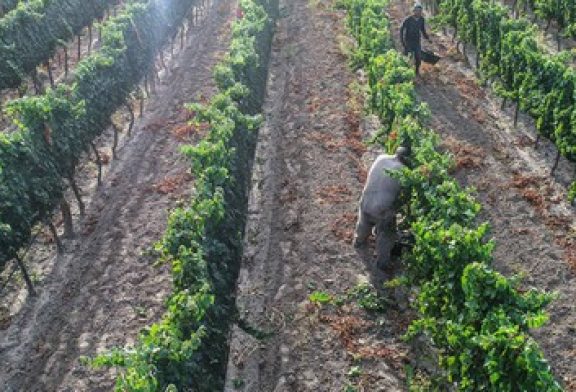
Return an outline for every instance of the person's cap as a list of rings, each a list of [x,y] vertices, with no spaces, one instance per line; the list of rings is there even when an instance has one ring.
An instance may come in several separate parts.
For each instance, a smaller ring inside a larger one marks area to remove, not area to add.
[[[423,8],[421,4],[417,3],[416,3],[413,8],[413,10],[417,10],[418,9],[422,10]]]

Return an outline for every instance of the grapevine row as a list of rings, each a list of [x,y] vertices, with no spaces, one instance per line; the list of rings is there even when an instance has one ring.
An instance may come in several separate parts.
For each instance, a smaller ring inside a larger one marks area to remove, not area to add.
[[[1,0],[0,3],[0,17],[5,14],[12,10],[19,4],[20,0]]]
[[[49,90],[43,95],[13,101],[6,110],[14,117],[19,128],[16,132],[0,134],[0,267],[10,260],[18,257],[18,250],[30,240],[32,228],[38,223],[48,221],[54,209],[62,199],[65,179],[74,186],[73,178],[76,166],[82,154],[93,146],[92,142],[111,122],[111,115],[127,102],[131,93],[151,70],[156,54],[168,38],[172,37],[185,16],[197,0],[165,0],[161,2],[152,1],[147,3],[136,2],[128,4],[118,16],[110,19],[103,27],[101,49],[78,63],[72,85],[60,85],[54,90]]]
[[[538,345],[529,334],[530,329],[542,326],[548,318],[544,309],[554,296],[533,289],[525,291],[520,288],[518,278],[509,279],[490,268],[494,242],[488,239],[489,225],[477,223],[480,206],[468,189],[462,189],[449,173],[454,164],[452,157],[438,150],[439,136],[424,126],[428,113],[427,107],[417,102],[413,81],[414,73],[406,59],[393,49],[388,20],[381,13],[390,0],[341,0],[349,14],[349,26],[358,43],[357,59],[367,69],[371,110],[381,119],[383,129],[376,139],[390,151],[400,144],[412,146],[412,163],[399,177],[403,186],[405,223],[414,236],[414,246],[404,258],[406,271],[403,281],[418,288],[414,304],[419,316],[409,327],[408,336],[427,335],[438,349],[438,360],[444,376],[434,381],[438,390],[485,391],[561,391]]]
[[[195,179],[194,194],[189,204],[172,212],[165,235],[157,245],[162,261],[172,263],[173,291],[167,302],[168,309],[161,321],[144,330],[134,348],[125,350],[119,348],[90,361],[95,366],[118,366],[122,368],[116,387],[117,391],[156,391],[189,390],[210,392],[222,390],[226,365],[228,326],[235,314],[233,293],[241,256],[242,231],[245,223],[250,165],[256,142],[256,128],[260,120],[259,112],[264,98],[267,65],[273,30],[273,18],[276,14],[278,5],[277,0],[240,0],[245,16],[234,23],[229,55],[216,67],[215,78],[219,91],[207,106],[195,105],[190,106],[196,113],[195,121],[209,124],[209,133],[197,146],[185,146],[183,152],[190,160]]]
[[[508,17],[507,8],[503,5],[482,0],[442,0],[439,7],[440,11],[439,19],[444,23],[453,27],[461,41],[473,45],[476,49],[479,69],[486,80],[493,80],[493,85],[497,93],[505,99],[516,103],[515,122],[520,109],[534,118],[538,134],[551,140],[559,149],[552,171],[556,169],[560,155],[572,161],[576,161],[576,70],[566,63],[566,54],[548,55],[538,47],[534,27],[525,19],[512,19]]]
[[[0,19],[0,65],[0,90],[18,87],[26,76],[32,74],[38,66],[54,56],[58,48],[81,32],[83,28],[89,25],[96,19],[101,19],[105,12],[111,5],[116,4],[118,0],[30,0],[26,2],[21,2],[16,8],[9,12]]]
[[[556,21],[560,32],[567,37],[576,38],[576,3],[572,0],[515,0],[513,6],[514,9],[529,8],[534,11],[535,16],[547,21],[548,25],[550,25],[552,21]]]

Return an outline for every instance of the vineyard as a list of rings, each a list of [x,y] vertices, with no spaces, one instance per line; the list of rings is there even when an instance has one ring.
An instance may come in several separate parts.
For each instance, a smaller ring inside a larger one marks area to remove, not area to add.
[[[569,0],[426,0],[425,7],[432,48],[443,57],[436,66],[425,64],[417,77],[410,59],[399,52],[399,24],[411,13],[412,2],[401,0],[31,0],[0,2],[0,90],[2,105],[0,154],[0,377],[6,390],[237,391],[575,391],[576,259],[576,73],[572,54],[566,50],[576,38],[576,6]],[[372,251],[352,247],[358,203],[370,164],[379,153],[392,153],[399,146],[410,146],[410,164],[395,176],[402,185],[399,216],[400,243],[394,249],[392,263],[383,270],[376,268]],[[552,30],[556,44],[541,39]]]
[[[574,95],[576,76],[573,66],[567,63],[566,55],[549,56],[537,43],[534,27],[526,18],[511,19],[507,7],[498,3],[488,4],[482,1],[447,2],[434,3],[434,8],[439,8],[441,23],[454,28],[454,34],[463,44],[464,54],[468,43],[476,49],[476,65],[486,82],[492,84],[497,93],[504,98],[503,107],[508,100],[514,102],[516,108],[514,117],[516,123],[519,109],[529,113],[534,119],[538,133],[536,144],[541,136],[549,139],[556,144],[558,151],[551,173],[554,173],[561,155],[574,162],[576,141],[576,117]],[[569,9],[575,7],[555,1],[554,5],[537,2],[535,13],[549,19],[558,18],[561,26],[572,26],[574,22],[574,11]],[[565,15],[569,20],[563,21]]]

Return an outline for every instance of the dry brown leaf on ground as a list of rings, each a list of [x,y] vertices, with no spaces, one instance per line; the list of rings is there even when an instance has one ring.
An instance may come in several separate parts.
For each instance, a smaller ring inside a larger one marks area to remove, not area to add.
[[[569,392],[576,392],[576,379],[570,379],[565,381],[566,391]],[[576,356],[576,352],[572,355]]]
[[[351,159],[351,160],[355,165],[357,169],[358,177],[359,182],[363,184],[366,182],[368,174],[368,170],[365,166],[363,162],[357,157],[350,153],[351,154],[348,154]]]
[[[570,229],[570,225],[572,222],[570,218],[566,216],[550,215],[544,217],[545,224],[551,229],[556,230],[560,229],[565,233],[569,232]]]
[[[351,138],[347,139],[347,147],[359,157],[359,158],[363,156],[363,155],[367,150],[367,148],[365,144],[358,140],[354,138]]]
[[[360,123],[360,116],[361,112],[357,111],[354,110],[350,108],[346,113],[345,117],[345,120],[348,124],[349,125],[352,132],[358,132],[359,127]],[[347,102],[350,102],[350,98],[349,101]]]
[[[93,214],[91,214],[86,217],[83,223],[83,228],[82,233],[83,235],[87,235],[91,234],[94,230],[99,220],[97,215]]]
[[[356,217],[356,213],[347,212],[340,217],[336,219],[332,225],[331,231],[339,240],[347,243],[351,243],[353,239]]]
[[[526,235],[531,233],[531,231],[529,228],[525,227],[517,227],[512,229],[513,233],[519,235]]]
[[[320,317],[320,321],[328,323],[334,331],[336,331],[340,339],[348,351],[355,353],[357,352],[358,344],[355,336],[359,334],[366,329],[373,325],[372,323],[354,316],[344,316],[322,315]]]
[[[143,131],[148,131],[155,132],[164,128],[169,121],[165,118],[161,118],[163,119],[156,120],[151,122],[147,124],[143,127],[142,128]]]
[[[320,98],[318,97],[313,97],[307,105],[308,111],[312,113],[317,111],[318,109],[322,104],[322,102]]]
[[[176,109],[177,115],[175,116],[176,120],[174,121],[179,122],[186,122],[191,120],[196,116],[196,112],[192,110],[187,109],[186,107],[182,107],[181,105],[178,105]]]
[[[451,59],[455,62],[465,62],[466,60],[465,56],[457,50],[456,45],[452,45],[447,48],[444,57],[449,60]]]
[[[573,245],[569,248],[565,249],[565,260],[573,271],[576,272],[576,244],[574,245]]]
[[[367,345],[359,346],[356,354],[366,359],[373,359],[384,360],[398,370],[402,368],[403,364],[407,361],[407,355],[403,352],[393,348],[388,347],[383,344],[373,345]]]
[[[167,176],[161,181],[153,185],[152,188],[157,192],[163,194],[167,194],[172,193],[180,187],[180,185],[190,179],[190,175],[186,173],[187,174],[181,174],[174,176]]]
[[[524,199],[525,199],[536,208],[541,210],[545,208],[544,198],[540,193],[540,192],[532,188],[528,188],[521,191],[520,193]]]
[[[193,124],[195,123],[180,123],[172,128],[171,132],[178,140],[185,141],[193,135],[197,135],[201,136],[205,135],[209,128],[209,124],[207,123]]]
[[[527,176],[520,174],[515,174],[511,183],[511,185],[515,187],[520,189],[525,188],[529,186],[537,186],[541,183],[542,179],[538,177],[534,176]]]
[[[344,185],[333,185],[324,187],[319,190],[317,194],[319,199],[319,204],[334,204],[339,203],[350,202],[351,200],[352,193],[350,189]]]
[[[184,141],[194,133],[194,127],[191,125],[186,123],[182,123],[182,124],[177,125],[172,128],[171,133],[179,140]]]
[[[519,147],[523,147],[534,146],[535,140],[532,138],[526,135],[519,135],[513,142],[514,145]]]
[[[485,94],[483,90],[478,86],[477,82],[473,79],[463,78],[459,78],[456,83],[458,89],[462,96],[466,98],[483,99],[485,98]]]
[[[111,158],[110,154],[109,154],[105,152],[99,151],[100,160],[101,164],[106,165],[110,162]]]
[[[396,349],[388,347],[383,344],[376,344],[359,336],[374,326],[373,322],[369,321],[353,316],[342,316],[322,315],[319,320],[328,324],[337,333],[340,340],[348,352],[363,359],[382,359],[386,360],[397,369],[401,368],[402,363],[406,358],[406,354]]]
[[[324,148],[331,152],[335,151],[339,148],[344,145],[342,141],[336,142],[332,136],[326,133],[318,132],[312,132],[305,134],[306,138],[312,141],[320,142]]]
[[[486,155],[485,151],[481,147],[476,147],[462,141],[458,140],[450,136],[445,138],[442,144],[445,147],[455,156],[456,161],[456,165],[455,169],[458,170],[465,168],[471,169],[472,168],[477,168],[483,166]]]
[[[483,124],[486,122],[487,118],[487,114],[485,110],[480,106],[476,106],[474,110],[472,112],[472,116],[479,124]]]
[[[565,236],[561,236],[556,238],[555,242],[559,245],[564,249],[564,259],[571,268],[573,272],[576,272],[576,238],[573,238]]]
[[[512,186],[520,190],[520,195],[538,210],[536,211],[543,216],[544,212],[547,208],[546,200],[545,196],[550,194],[552,190],[546,179],[538,176],[528,176],[520,174],[515,174],[510,184]]]

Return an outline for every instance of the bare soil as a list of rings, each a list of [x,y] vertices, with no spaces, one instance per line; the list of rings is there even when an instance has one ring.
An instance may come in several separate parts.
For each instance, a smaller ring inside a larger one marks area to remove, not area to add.
[[[576,391],[576,303],[576,212],[567,202],[567,187],[574,176],[575,164],[562,159],[555,176],[549,175],[557,149],[551,143],[543,140],[535,150],[536,130],[529,116],[521,115],[517,128],[513,126],[514,107],[501,108],[501,101],[487,88],[480,87],[467,59],[457,52],[451,38],[439,33],[432,34],[433,44],[424,44],[444,57],[436,66],[424,65],[422,77],[417,79],[416,84],[419,99],[427,103],[432,113],[430,124],[442,137],[444,147],[455,155],[457,163],[456,177],[464,185],[474,187],[478,198],[484,208],[480,218],[491,223],[491,235],[495,240],[494,267],[507,275],[520,274],[525,276],[524,285],[558,293],[558,299],[549,307],[550,321],[547,326],[534,332],[534,336],[540,344],[554,371],[569,391]],[[410,14],[410,3],[397,0],[389,11],[394,21],[394,30],[397,34],[402,18]]]
[[[116,159],[111,161],[102,185],[93,193],[83,194],[87,202],[87,214],[77,225],[77,238],[65,241],[66,253],[57,256],[48,234],[42,233],[29,261],[39,294],[38,298],[28,298],[13,284],[3,296],[3,308],[11,311],[2,316],[0,343],[0,380],[3,391],[111,391],[114,381],[114,370],[91,370],[80,363],[80,355],[92,356],[114,346],[122,346],[134,342],[140,329],[159,319],[164,311],[164,302],[171,288],[169,266],[154,266],[153,244],[160,239],[166,226],[168,212],[180,201],[190,196],[192,178],[188,164],[179,151],[183,141],[194,142],[200,135],[187,125],[188,114],[182,104],[211,95],[214,91],[212,68],[228,49],[232,1],[216,1],[202,24],[194,28],[184,49],[175,55],[164,73],[155,95],[149,100],[143,118],[138,121],[131,138],[125,138]],[[93,175],[82,180],[84,190],[94,188],[94,164],[86,160],[82,171]],[[109,132],[103,139],[111,137]]]
[[[359,297],[349,293],[357,287],[380,287],[383,277],[374,270],[373,254],[358,254],[352,246],[357,204],[366,175],[367,164],[362,157],[372,155],[361,142],[368,134],[361,127],[361,105],[352,86],[359,81],[349,68],[340,47],[346,40],[342,12],[333,12],[331,1],[281,0],[280,18],[273,47],[265,112],[266,121],[260,132],[254,167],[243,263],[238,284],[237,305],[244,325],[235,327],[232,335],[226,391],[343,391],[346,386],[354,386],[361,391],[404,391],[404,364],[407,359],[407,348],[398,340],[408,321],[406,314],[387,304],[380,311],[368,312],[359,305]],[[309,299],[315,291],[331,296],[332,304],[320,304]]]

